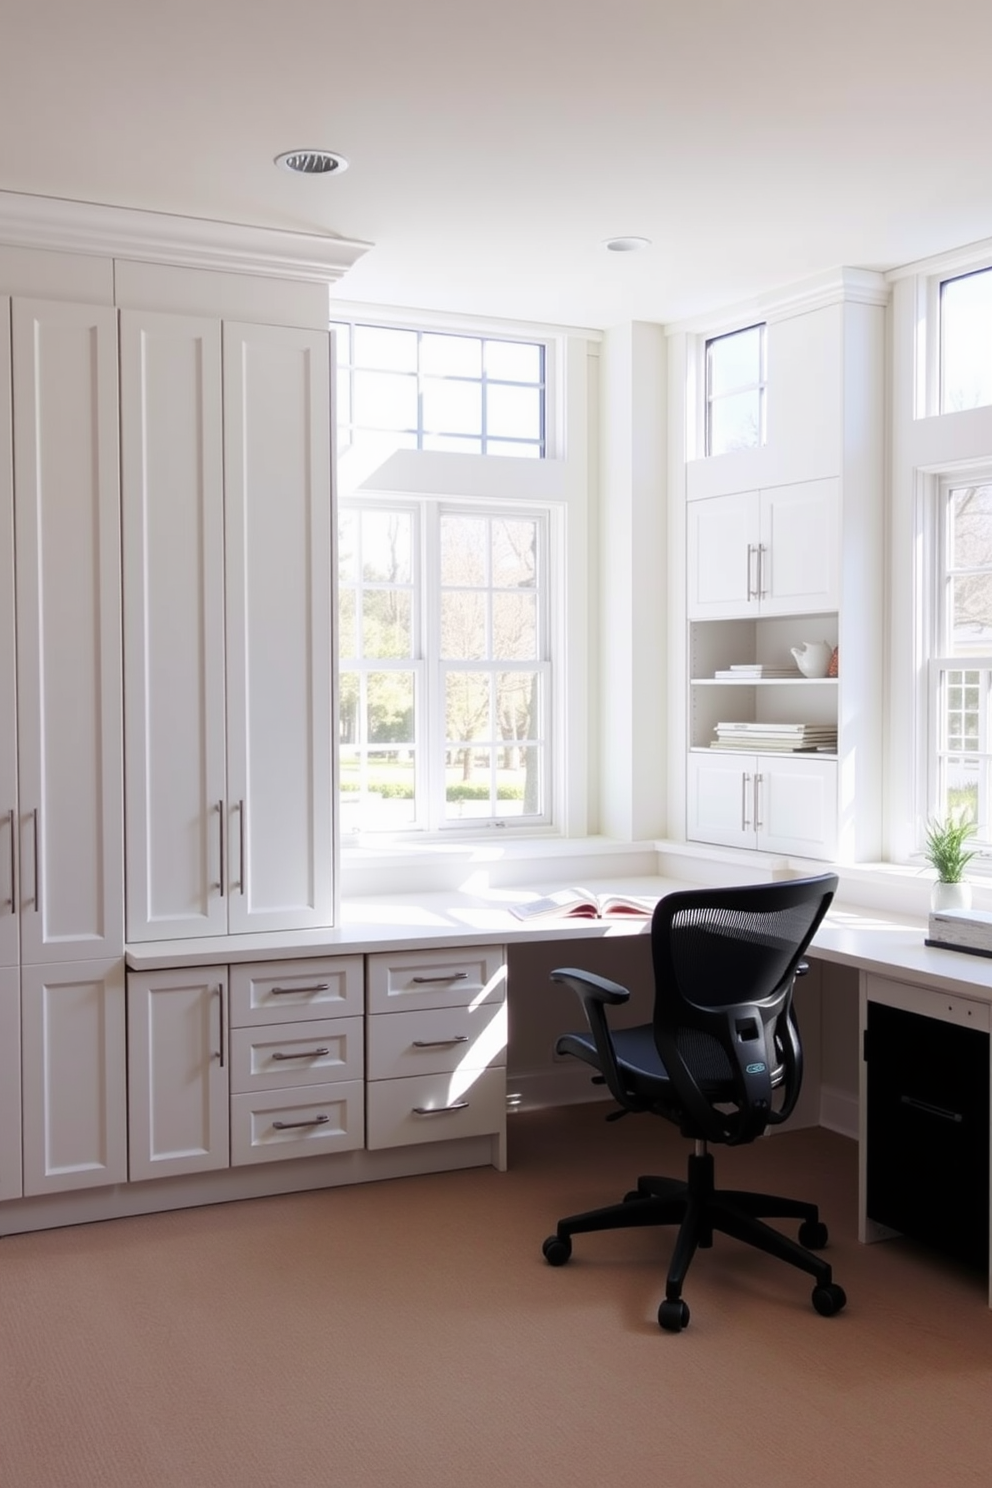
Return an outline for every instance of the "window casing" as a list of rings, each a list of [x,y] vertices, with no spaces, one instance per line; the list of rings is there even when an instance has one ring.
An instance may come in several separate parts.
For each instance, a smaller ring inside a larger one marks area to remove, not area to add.
[[[766,325],[756,325],[706,340],[705,348],[705,452],[708,457],[743,449],[756,448],[765,442],[766,350]]]
[[[941,414],[992,405],[992,269],[986,268],[939,280],[939,410]]]
[[[339,524],[339,733],[342,835],[373,833],[439,833],[492,827],[545,828],[552,822],[551,651],[549,588],[550,513],[543,509],[432,499],[391,500],[365,497],[342,501]]]

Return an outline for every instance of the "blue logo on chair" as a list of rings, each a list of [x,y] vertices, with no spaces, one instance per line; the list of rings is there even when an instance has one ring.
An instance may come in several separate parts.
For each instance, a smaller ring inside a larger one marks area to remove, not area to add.
[[[766,1064],[762,1062],[748,1064],[746,1067],[746,1073],[751,1074],[756,1074],[764,1072],[766,1069]]]

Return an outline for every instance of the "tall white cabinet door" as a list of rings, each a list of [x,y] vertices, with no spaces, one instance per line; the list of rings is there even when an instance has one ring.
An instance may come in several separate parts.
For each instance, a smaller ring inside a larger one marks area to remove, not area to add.
[[[759,499],[757,491],[694,500],[687,503],[687,611],[689,619],[718,618],[738,616],[753,608],[757,593],[758,573]]]
[[[226,968],[181,969],[128,974],[128,1048],[129,1176],[132,1181],[229,1167],[228,987]]]
[[[305,330],[224,324],[224,363],[228,680],[228,789],[232,812],[229,925],[232,932],[327,926],[333,919],[332,847],[331,626],[331,459],[329,334]]]
[[[24,967],[21,974],[23,1149],[23,1189],[26,1196],[120,1183],[127,1179],[127,1119],[124,968],[120,957],[110,961]]]
[[[761,494],[761,576],[760,611],[764,615],[838,610],[839,603],[840,485],[838,479],[825,479],[764,490]]]
[[[19,971],[12,967],[0,967],[0,1201],[20,1197],[22,1193],[21,1123],[20,989]]]
[[[0,966],[17,966],[19,954],[19,911],[17,889],[17,775],[15,618],[14,614],[13,493],[10,344],[10,300],[0,296]]]
[[[214,320],[124,311],[121,316],[121,421],[125,647],[125,715],[127,859],[127,935],[132,941],[225,933],[227,928],[225,855],[226,809],[223,534],[224,530],[220,323]]]
[[[693,840],[738,847],[755,847],[754,802],[754,780],[756,761],[753,756],[715,750],[709,753],[693,752],[688,755],[687,786],[687,838]]]
[[[112,307],[13,301],[13,382],[19,767],[21,952],[24,962],[40,963],[119,954],[123,951],[123,857],[120,518],[119,508],[117,319]]]

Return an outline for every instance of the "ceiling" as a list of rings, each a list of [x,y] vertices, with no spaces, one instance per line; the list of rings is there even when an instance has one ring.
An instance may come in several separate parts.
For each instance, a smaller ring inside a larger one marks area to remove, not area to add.
[[[987,0],[835,0],[829,7],[804,0],[684,0],[355,0],[160,0],[4,0],[0,37],[0,189],[361,240],[374,244],[334,288],[336,300],[601,328],[632,319],[680,321],[838,266],[885,269],[992,236],[988,59],[992,52],[992,7]],[[295,177],[275,168],[272,158],[282,150],[319,147],[343,153],[351,168],[333,177]],[[608,253],[603,241],[618,234],[647,236],[652,245],[638,253]]]

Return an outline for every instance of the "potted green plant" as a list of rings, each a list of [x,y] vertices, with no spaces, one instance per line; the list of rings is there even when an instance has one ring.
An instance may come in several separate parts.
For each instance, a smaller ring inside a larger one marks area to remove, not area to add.
[[[950,815],[943,820],[929,819],[926,828],[924,855],[936,872],[937,880],[932,889],[932,908],[968,908],[971,902],[971,886],[964,881],[964,872],[968,864],[976,854],[976,849],[965,846],[977,831],[976,823],[970,818]]]

